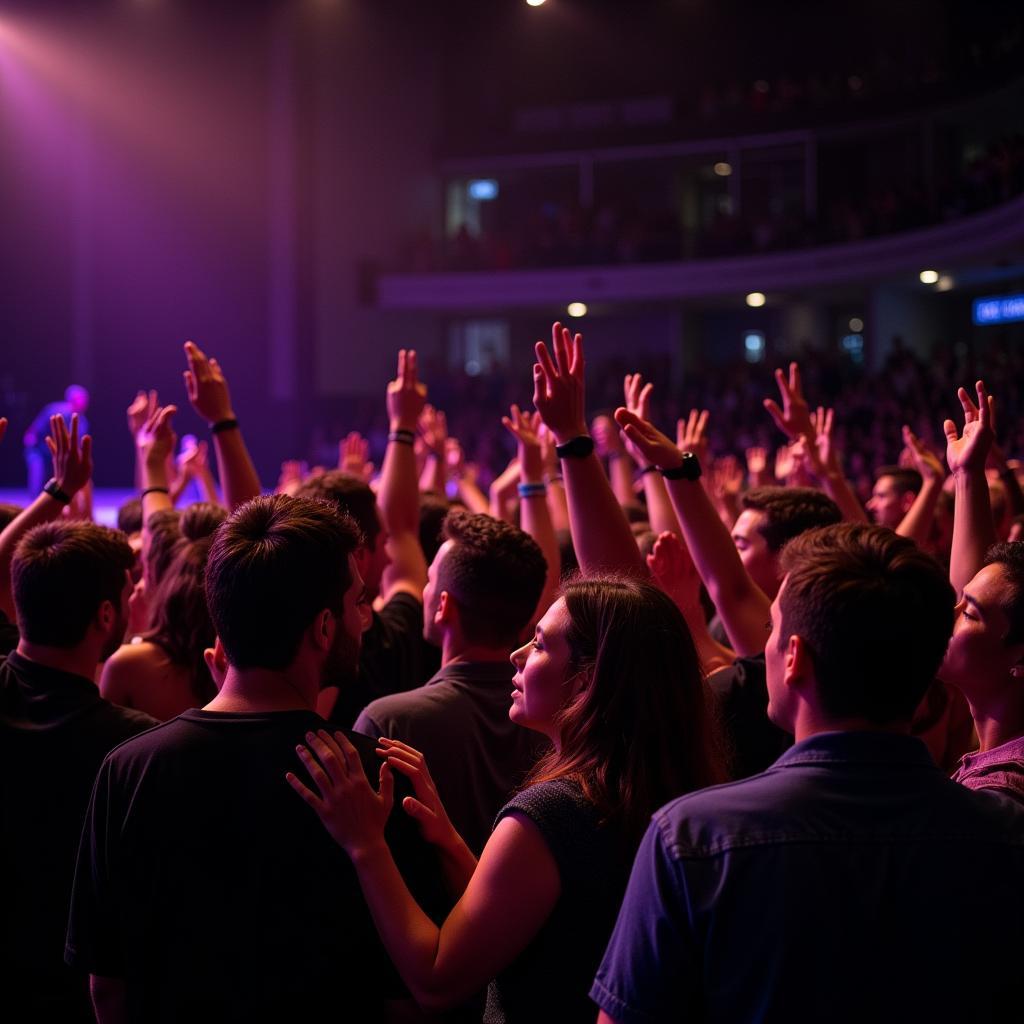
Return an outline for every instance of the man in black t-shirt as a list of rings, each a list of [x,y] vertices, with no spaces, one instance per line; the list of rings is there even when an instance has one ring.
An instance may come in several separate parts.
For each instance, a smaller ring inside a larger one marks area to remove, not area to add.
[[[85,976],[65,966],[62,956],[76,852],[93,781],[104,756],[117,744],[158,723],[147,715],[112,705],[101,698],[94,680],[98,663],[120,644],[126,626],[132,554],[125,536],[84,521],[64,521],[41,525],[21,537],[11,564],[12,592],[22,635],[0,666],[0,878],[6,880],[0,922],[0,1000],[10,1020],[57,1019],[67,1022],[92,1021]]]
[[[210,659],[227,665],[219,695],[203,709],[190,711],[113,751],[101,768],[89,809],[76,878],[65,958],[90,972],[99,1024],[127,1021],[284,1021],[326,1010],[334,1021],[379,1019],[388,995],[402,992],[370,918],[351,864],[289,787],[285,772],[303,772],[294,750],[310,731],[327,725],[313,710],[324,679],[351,679],[358,662],[360,637],[369,617],[368,599],[353,556],[360,539],[356,525],[321,502],[278,496],[253,500],[237,509],[215,534],[206,572],[207,599],[219,639]],[[416,889],[432,862],[410,818],[398,808],[387,832],[396,858]],[[353,736],[371,779],[379,774],[371,740]]]

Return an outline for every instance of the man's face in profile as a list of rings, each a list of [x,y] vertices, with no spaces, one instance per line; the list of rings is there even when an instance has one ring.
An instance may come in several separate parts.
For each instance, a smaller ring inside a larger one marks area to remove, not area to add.
[[[370,599],[363,580],[356,565],[354,557],[349,555],[350,586],[344,595],[341,615],[337,618],[334,641],[325,661],[321,675],[321,687],[330,686],[343,687],[353,682],[358,674],[362,632],[368,627],[370,618]]]

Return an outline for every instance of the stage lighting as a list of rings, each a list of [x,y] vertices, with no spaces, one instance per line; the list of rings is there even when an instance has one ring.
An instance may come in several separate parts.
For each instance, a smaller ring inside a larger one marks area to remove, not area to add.
[[[941,292],[952,290],[955,283],[953,278],[948,275],[941,275],[936,284],[936,289]]]
[[[532,7],[538,7],[542,5],[546,0],[526,0],[527,4]]]
[[[919,277],[921,283],[929,285],[934,284],[939,280],[939,275],[937,271],[933,270],[924,270],[920,272]]]
[[[568,305],[567,310],[568,315],[575,318],[579,318],[585,316],[587,313],[587,306],[581,302],[573,302]]]
[[[732,166],[727,162],[721,161],[714,164],[713,169],[715,174],[722,177],[729,177],[732,173]]]
[[[859,334],[863,331],[864,325],[863,320],[857,317],[855,317],[850,319],[848,324],[849,330],[855,334]]]
[[[766,302],[766,298],[764,294],[759,292],[752,292],[746,295],[746,303],[749,307],[756,308],[764,306]]]

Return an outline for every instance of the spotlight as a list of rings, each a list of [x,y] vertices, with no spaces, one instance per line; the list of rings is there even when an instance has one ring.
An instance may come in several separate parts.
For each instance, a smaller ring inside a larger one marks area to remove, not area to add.
[[[851,332],[858,334],[862,332],[864,327],[863,319],[856,317],[850,319],[848,325]]]
[[[573,302],[568,305],[567,310],[568,315],[575,318],[579,318],[585,316],[587,313],[587,306],[581,302]]]
[[[538,7],[542,5],[546,0],[526,0],[527,4],[532,7]]]
[[[919,277],[921,283],[929,285],[934,284],[939,280],[939,275],[937,271],[933,270],[924,270],[920,272]]]
[[[729,177],[732,173],[732,166],[727,162],[721,161],[715,163],[713,166],[713,170],[716,175],[723,177]]]
[[[764,294],[759,292],[752,292],[746,295],[746,304],[750,307],[756,308],[764,306],[766,302],[766,298]]]
[[[948,275],[941,275],[936,284],[937,291],[943,292],[948,291],[953,289],[955,283],[953,278]]]

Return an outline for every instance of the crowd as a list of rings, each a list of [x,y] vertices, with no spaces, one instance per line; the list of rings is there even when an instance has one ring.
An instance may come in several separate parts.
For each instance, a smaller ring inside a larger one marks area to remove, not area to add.
[[[840,449],[858,409],[832,400],[821,365],[794,362],[755,397],[764,426],[733,451],[745,421],[681,395],[674,440],[657,428],[671,404],[642,373],[587,375],[582,338],[557,324],[524,379],[534,408],[511,404],[501,422],[515,453],[484,493],[465,455],[412,350],[402,350],[383,399],[387,430],[379,468],[355,430],[338,443],[336,467],[286,463],[274,493],[263,493],[221,365],[187,342],[185,395],[211,434],[176,458],[175,406],[144,390],[128,406],[139,492],[110,531],[87,517],[93,446],[75,410],[49,418],[50,479],[27,508],[10,510],[0,537],[0,741],[5,886],[0,936],[6,1020],[287,1021],[315,1013],[339,1020],[568,1021],[1009,1019],[1020,1004],[1024,925],[1024,550],[1018,428],[982,382],[934,395],[932,371],[899,350],[887,370],[903,411],[956,410],[930,432],[913,416],[899,425],[899,459],[875,469],[867,498]]]

